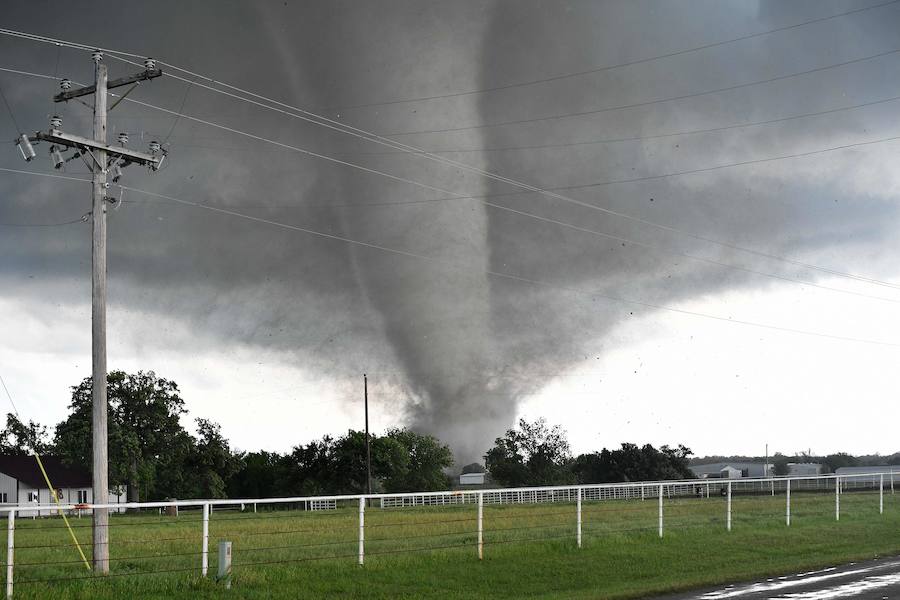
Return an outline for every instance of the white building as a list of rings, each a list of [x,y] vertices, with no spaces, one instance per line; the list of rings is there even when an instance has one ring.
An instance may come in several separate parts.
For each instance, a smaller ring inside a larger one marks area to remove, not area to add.
[[[472,485],[485,485],[485,473],[474,472],[472,473],[464,473],[459,476],[459,482],[461,486]]]
[[[0,455],[0,514],[4,507],[14,506],[25,507],[31,505],[53,505],[54,500],[34,456],[8,456]],[[80,469],[63,464],[60,459],[47,455],[41,459],[51,483],[56,487],[60,503],[65,504],[84,504],[93,502],[91,474]],[[54,510],[23,510],[17,512],[17,516],[29,517],[34,516],[49,516],[58,513]],[[124,488],[110,491],[109,502],[114,503],[127,502]],[[85,509],[81,514],[88,514],[92,511]],[[124,512],[123,508],[112,512]]]
[[[809,476],[820,475],[822,472],[822,465],[818,463],[787,463],[788,471],[788,476]]]
[[[885,466],[840,467],[834,473],[845,477],[844,481],[852,486],[854,483],[859,484],[877,484],[882,478],[882,473],[885,487],[890,486],[892,490],[895,482],[900,483],[900,466],[895,466],[889,465]]]

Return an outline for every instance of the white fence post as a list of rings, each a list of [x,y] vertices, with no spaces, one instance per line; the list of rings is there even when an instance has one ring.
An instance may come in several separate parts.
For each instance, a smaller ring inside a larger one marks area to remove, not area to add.
[[[641,499],[642,501],[645,500],[645,487],[642,483],[641,488]]]
[[[838,476],[835,480],[835,515],[837,521],[840,517],[840,477]]]
[[[582,489],[579,487],[577,490],[577,547],[580,548],[582,547]]]
[[[8,514],[8,528],[7,551],[6,580],[6,598],[9,600],[13,597],[13,574],[14,542],[15,520],[15,510],[10,510]]]
[[[728,480],[727,487],[727,531],[731,531],[732,527],[732,482]]]
[[[364,543],[365,535],[364,531],[365,509],[365,497],[359,497],[359,506],[358,510],[359,518],[358,547],[358,565],[364,565]]]
[[[664,485],[660,483],[659,487],[658,510],[658,534],[661,539],[663,536],[663,507]]]
[[[883,474],[880,475],[879,490],[879,511],[882,515],[884,511],[884,497],[883,493],[884,489],[884,478]]]
[[[208,567],[208,550],[209,528],[209,523],[210,507],[209,503],[204,503],[202,507],[202,544],[201,573],[203,577],[207,577]]]
[[[483,492],[478,492],[477,513],[477,551],[479,560],[483,560]]]
[[[786,526],[790,526],[791,522],[791,483],[790,479],[786,479]]]

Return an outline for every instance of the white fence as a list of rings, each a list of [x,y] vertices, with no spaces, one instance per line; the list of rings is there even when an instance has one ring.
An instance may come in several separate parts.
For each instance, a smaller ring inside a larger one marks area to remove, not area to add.
[[[568,538],[581,548],[584,534],[651,531],[662,538],[667,530],[717,523],[730,532],[736,519],[752,514],[751,508],[760,506],[788,526],[812,506],[820,517],[833,501],[833,519],[865,509],[867,516],[885,513],[885,495],[894,494],[894,472],[879,473],[748,479],[714,479],[412,493],[252,499],[200,500],[110,504],[2,507],[8,517],[5,580],[7,599],[13,596],[14,584],[48,584],[75,579],[92,579],[81,560],[54,560],[53,554],[74,551],[74,542],[52,536],[56,530],[77,540],[75,531],[51,518],[20,524],[20,535],[40,535],[34,543],[16,545],[17,517],[36,508],[55,513],[97,508],[134,509],[139,517],[119,516],[111,520],[109,526],[174,525],[193,531],[189,536],[170,538],[184,544],[164,554],[115,556],[110,561],[185,558],[193,564],[165,570],[131,571],[124,575],[194,571],[204,577],[209,575],[211,526],[218,524],[243,526],[239,533],[224,531],[217,537],[243,536],[234,551],[238,555],[337,545],[352,546],[352,553],[298,558],[289,557],[273,562],[351,558],[363,566],[367,555],[470,546],[483,558],[486,533],[507,535],[494,543]],[[254,536],[281,536],[289,540],[309,541],[313,530],[291,528],[314,512],[322,518],[337,517],[328,529],[349,534],[340,540],[277,546],[246,543]],[[17,567],[29,569],[49,568],[55,574],[69,568],[81,568],[79,576],[16,578],[16,552],[34,550],[40,552],[44,560],[24,560]],[[459,542],[411,549],[403,544],[416,537],[435,538],[459,535]],[[561,535],[519,540],[508,535],[514,530],[541,530],[558,527]],[[504,519],[534,517],[545,519],[550,523],[515,527],[501,526]],[[521,513],[501,511],[517,505],[560,505],[558,509]],[[618,512],[625,527],[591,529]],[[375,535],[389,527],[400,528],[401,536],[392,538]],[[390,518],[402,514],[430,515],[430,520]],[[279,519],[279,527],[265,529],[260,519]],[[275,563],[258,560],[235,564],[236,568]],[[424,535],[411,535],[413,525],[433,529]],[[154,533],[144,544],[163,542],[169,538]],[[399,543],[399,549],[378,550],[378,543]],[[110,546],[140,543],[134,540],[111,540]],[[454,523],[465,523],[462,530],[445,531]],[[91,527],[83,519],[74,525],[79,530]],[[226,570],[231,568],[231,548],[229,544]],[[485,507],[492,511],[486,529]],[[222,571],[224,558],[216,564]],[[440,519],[445,513],[453,519]],[[561,516],[563,523],[552,522]]]

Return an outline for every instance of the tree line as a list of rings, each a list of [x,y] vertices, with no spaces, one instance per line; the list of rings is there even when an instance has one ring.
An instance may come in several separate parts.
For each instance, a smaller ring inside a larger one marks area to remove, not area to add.
[[[116,370],[108,374],[109,474],[111,486],[127,486],[129,501],[160,500],[170,498],[249,498],[364,493],[368,489],[364,432],[352,430],[338,437],[327,436],[294,447],[288,452],[235,452],[215,421],[195,417],[195,434],[186,430],[182,422],[187,413],[177,384],[150,371],[131,374]],[[484,462],[462,466],[462,472],[488,471],[491,484],[504,487],[579,484],[694,478],[690,467],[692,451],[684,446],[655,448],[651,445],[622,444],[621,448],[573,455],[564,430],[541,419],[531,422],[523,419],[497,439],[485,453]],[[453,486],[454,461],[450,448],[434,436],[420,434],[405,428],[393,428],[380,435],[370,435],[373,492],[440,491]],[[60,457],[64,462],[91,471],[92,381],[87,377],[73,388],[68,417],[52,429],[31,421],[24,423],[11,413],[0,435],[0,454],[28,454],[31,450]],[[834,468],[854,459],[848,455],[833,455]],[[776,471],[783,462],[783,455],[774,455]]]

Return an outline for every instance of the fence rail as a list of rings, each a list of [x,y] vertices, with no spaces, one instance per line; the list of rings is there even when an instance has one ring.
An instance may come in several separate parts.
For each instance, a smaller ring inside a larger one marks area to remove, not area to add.
[[[112,576],[194,572],[208,578],[211,562],[221,570],[227,561],[227,580],[231,582],[231,539],[235,539],[236,570],[256,565],[353,558],[362,566],[367,556],[470,547],[483,559],[486,545],[569,538],[581,549],[585,533],[655,532],[661,539],[669,529],[720,524],[730,532],[737,519],[758,515],[751,508],[762,507],[769,518],[781,509],[785,525],[811,514],[822,515],[828,508],[828,494],[833,495],[833,519],[868,506],[868,514],[885,513],[885,494],[894,494],[894,472],[887,472],[787,477],[691,480],[385,494],[243,499],[180,500],[157,502],[4,506],[0,512],[8,517],[5,565],[6,598],[12,598],[14,586],[92,578],[82,561],[72,558],[73,541],[57,535],[70,526],[43,516],[31,523],[25,516],[87,511],[99,508],[129,509],[139,513],[112,518],[107,527],[144,528],[152,531],[146,540],[113,537],[109,544],[122,547],[124,555],[113,555],[110,563],[146,564],[153,561],[170,562],[170,568],[113,572]],[[227,557],[211,560],[210,537],[227,540]],[[165,543],[166,553],[123,550],[143,543],[148,547]],[[59,575],[17,577],[17,570],[39,569]],[[73,523],[71,537],[90,531],[90,523]],[[526,515],[503,509],[534,505]],[[21,535],[36,538],[16,545],[17,526]],[[522,538],[517,533],[541,532],[540,537]],[[437,540],[430,546],[415,545],[420,540]],[[89,552],[92,544],[78,541]],[[528,526],[514,521],[528,519]],[[186,567],[185,560],[198,561]],[[321,519],[330,519],[324,528]]]

